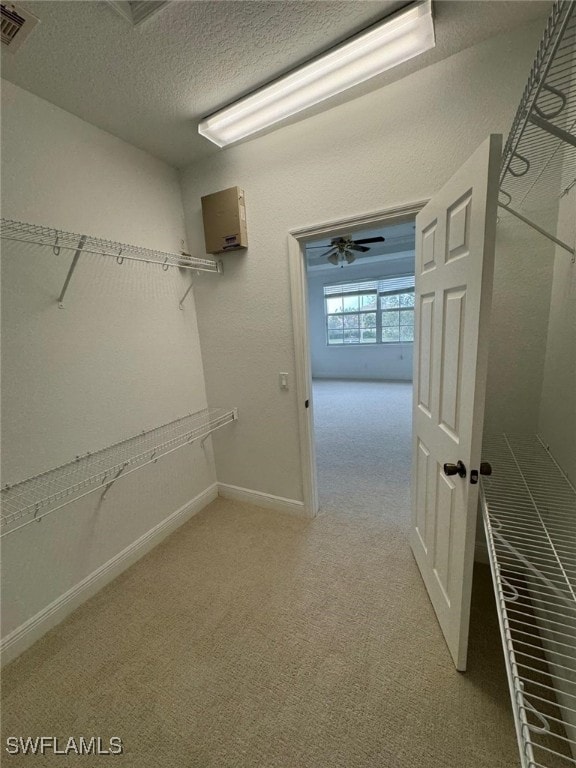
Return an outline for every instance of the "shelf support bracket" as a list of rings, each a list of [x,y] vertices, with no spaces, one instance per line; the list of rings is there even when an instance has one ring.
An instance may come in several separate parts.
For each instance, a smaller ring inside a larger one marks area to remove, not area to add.
[[[183,304],[193,287],[193,282],[191,282],[188,288],[179,303],[179,309],[183,311]],[[223,274],[223,263],[221,259],[216,262],[217,266],[217,270],[218,274]]]
[[[499,201],[498,205],[505,210],[550,240],[570,253],[574,259],[576,253],[575,249],[554,236],[507,205]]]
[[[87,235],[82,235],[79,241],[78,247],[75,253],[63,286],[62,290],[58,299],[58,304],[59,308],[63,308],[64,304],[63,303],[64,297],[68,288],[71,278],[76,268],[78,261],[87,238]]]
[[[576,138],[574,135],[560,127],[555,125],[548,120],[536,114],[531,114],[528,121],[574,147],[576,147]]]
[[[179,303],[179,309],[182,310],[184,309],[183,304],[183,303],[192,289],[193,287],[193,283],[192,280],[188,288]]]
[[[102,502],[109,490],[116,481],[124,471],[128,465],[128,462],[125,462],[121,468],[118,471],[112,480],[106,485],[100,498],[100,502]]]

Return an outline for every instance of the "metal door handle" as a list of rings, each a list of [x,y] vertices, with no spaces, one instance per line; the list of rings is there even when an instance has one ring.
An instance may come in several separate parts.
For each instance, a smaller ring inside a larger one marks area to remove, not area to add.
[[[446,476],[450,476],[458,474],[462,478],[466,477],[466,468],[462,461],[458,460],[457,464],[447,463],[443,464],[443,470]]]

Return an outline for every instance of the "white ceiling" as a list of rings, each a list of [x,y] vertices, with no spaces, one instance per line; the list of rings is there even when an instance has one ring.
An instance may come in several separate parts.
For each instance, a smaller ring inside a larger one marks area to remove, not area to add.
[[[42,21],[17,53],[2,50],[2,77],[179,168],[220,149],[196,133],[199,119],[323,51],[404,4],[403,0],[181,0],[170,4],[136,28],[103,1],[55,0],[21,3]],[[532,0],[434,0],[437,48],[323,105],[322,110],[383,85],[509,28],[546,16],[552,3]]]

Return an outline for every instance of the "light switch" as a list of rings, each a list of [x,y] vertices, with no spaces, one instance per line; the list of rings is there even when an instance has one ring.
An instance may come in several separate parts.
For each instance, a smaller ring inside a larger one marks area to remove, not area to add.
[[[288,373],[284,372],[280,372],[282,373],[279,373],[279,377],[280,389],[284,390],[288,390]]]

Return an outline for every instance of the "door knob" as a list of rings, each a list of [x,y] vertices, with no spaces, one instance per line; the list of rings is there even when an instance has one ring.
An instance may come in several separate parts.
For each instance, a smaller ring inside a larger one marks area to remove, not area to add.
[[[466,468],[462,461],[458,460],[457,464],[447,463],[443,464],[443,470],[445,475],[449,476],[458,474],[462,478],[466,477]]]

